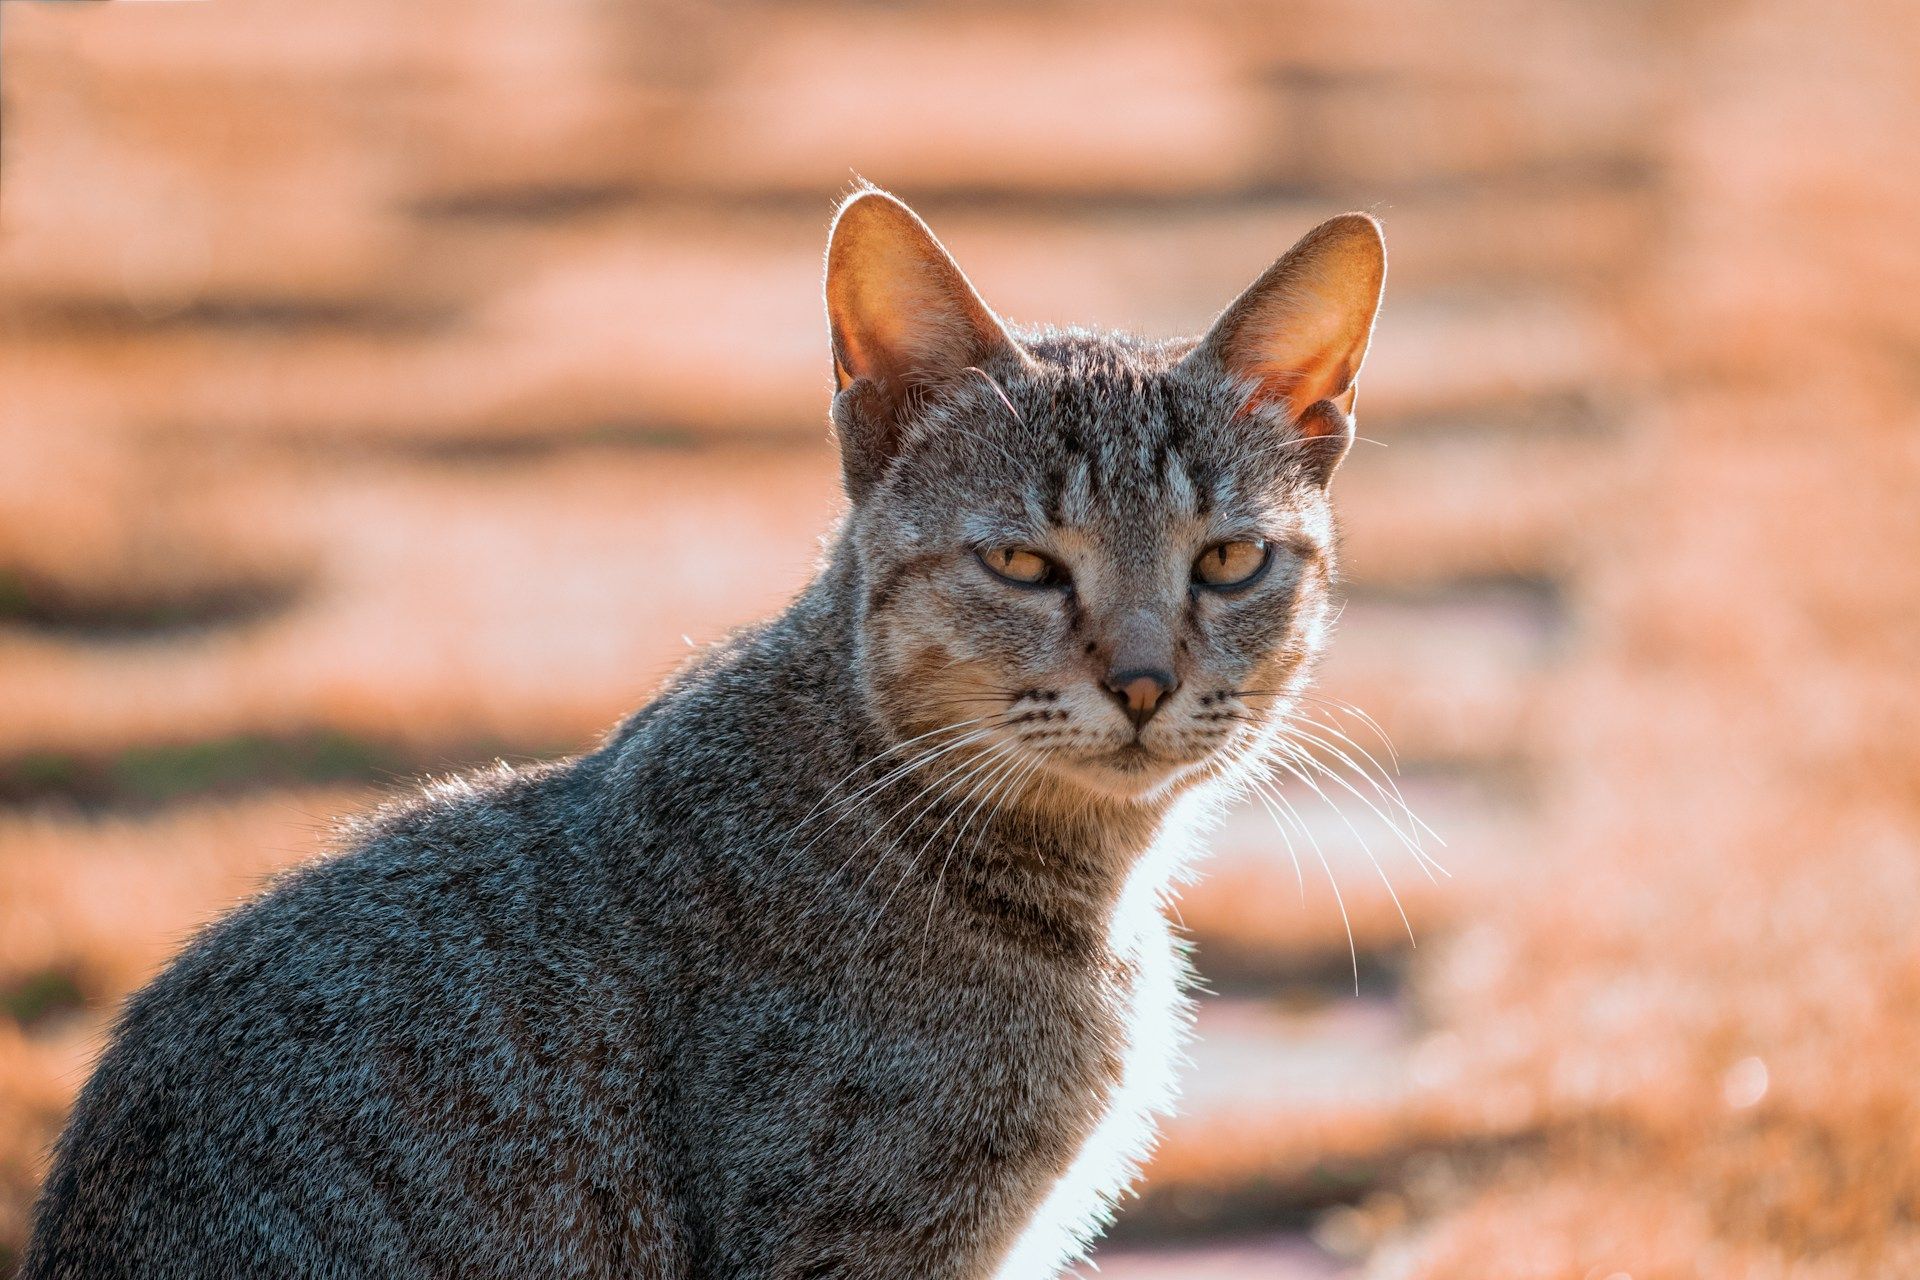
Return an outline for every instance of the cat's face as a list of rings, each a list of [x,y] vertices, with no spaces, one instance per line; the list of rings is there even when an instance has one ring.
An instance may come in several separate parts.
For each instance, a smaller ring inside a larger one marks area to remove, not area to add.
[[[1328,223],[1260,280],[1198,345],[1080,334],[1014,337],[993,319],[918,220],[890,197],[870,192],[843,209],[828,267],[840,391],[834,407],[854,506],[848,531],[861,564],[863,666],[874,705],[896,734],[950,745],[952,785],[1049,776],[1080,790],[1123,800],[1151,800],[1254,757],[1298,690],[1327,635],[1334,543],[1326,484],[1351,439],[1350,392],[1378,300],[1381,266],[1377,229],[1361,218]]]

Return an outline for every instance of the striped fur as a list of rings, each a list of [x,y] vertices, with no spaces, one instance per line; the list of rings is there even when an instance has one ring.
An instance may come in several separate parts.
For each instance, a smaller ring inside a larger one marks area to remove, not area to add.
[[[1335,544],[1325,481],[1345,442],[1344,409],[1300,411],[1233,353],[1276,346],[1152,343],[1083,332],[1005,334],[968,288],[916,221],[863,192],[847,208],[889,252],[830,260],[840,429],[853,504],[816,579],[781,616],[714,646],[590,754],[536,768],[496,770],[427,787],[352,828],[338,855],[298,871],[206,930],[127,1007],[63,1134],[37,1213],[25,1280],[233,1276],[427,1278],[1046,1277],[1083,1249],[1129,1180],[1172,1093],[1172,1062],[1185,1021],[1181,959],[1160,907],[1186,856],[1181,834],[1229,793],[1326,640]],[[1140,732],[1100,681],[1120,644],[1164,646],[1179,687]],[[1276,548],[1268,575],[1234,596],[1194,588],[1192,561],[1212,539],[1259,536]],[[1008,543],[1044,548],[1072,570],[1072,589],[1024,590],[992,576],[975,551]],[[1300,314],[1293,295],[1233,317]],[[1303,298],[1320,277],[1282,270],[1275,278]],[[891,313],[902,297],[935,316]]]

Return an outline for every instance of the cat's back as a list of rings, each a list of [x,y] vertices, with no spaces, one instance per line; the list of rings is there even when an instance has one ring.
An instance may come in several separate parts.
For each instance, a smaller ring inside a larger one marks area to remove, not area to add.
[[[615,1274],[633,1248],[668,1256],[672,1242],[635,1236],[663,1229],[658,1197],[634,1102],[648,1075],[646,989],[606,922],[611,878],[591,839],[594,758],[528,771],[494,773],[441,784],[373,819],[349,851],[301,870],[201,934],[162,975],[130,1001],[67,1130],[45,1190],[25,1277],[197,1274],[193,1260],[250,1258],[262,1273],[405,1274],[525,1274],[531,1241],[567,1240],[566,1255],[540,1254],[542,1274]]]

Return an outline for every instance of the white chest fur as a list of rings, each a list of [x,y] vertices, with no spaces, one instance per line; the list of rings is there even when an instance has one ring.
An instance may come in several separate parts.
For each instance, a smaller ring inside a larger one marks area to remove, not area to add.
[[[1123,1016],[1126,1037],[1120,1078],[1103,1111],[1065,1173],[1056,1182],[994,1274],[997,1280],[1043,1280],[1077,1257],[1111,1216],[1114,1201],[1131,1183],[1154,1141],[1157,1121],[1170,1110],[1175,1091],[1175,1070],[1190,1024],[1190,1006],[1181,991],[1182,966],[1164,919],[1156,911],[1138,934],[1133,963],[1135,979]]]

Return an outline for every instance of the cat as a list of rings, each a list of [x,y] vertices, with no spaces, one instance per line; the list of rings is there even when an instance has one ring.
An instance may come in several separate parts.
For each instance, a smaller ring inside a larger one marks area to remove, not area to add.
[[[1188,857],[1182,831],[1259,771],[1327,636],[1335,550],[1328,484],[1353,440],[1352,396],[1385,281],[1379,225],[1358,213],[1324,222],[1258,278],[1201,339],[1165,342],[1078,330],[1013,331],[993,313],[917,214],[885,191],[863,186],[838,208],[825,266],[836,428],[849,507],[816,577],[784,614],[707,650],[589,754],[438,782],[362,821],[337,855],[302,868],[200,934],[123,1012],[55,1150],[25,1261],[26,1280],[78,1277],[1046,1277],[1080,1257],[1149,1148],[1186,1016],[1183,953],[1161,910]]]

